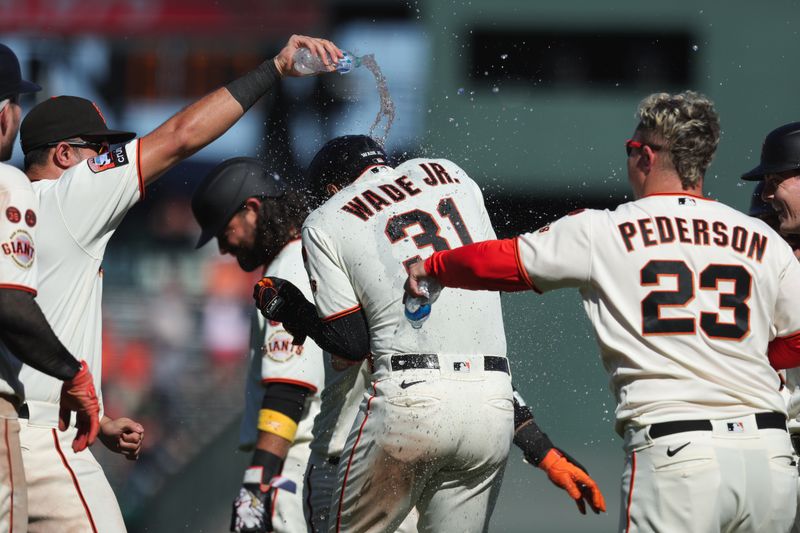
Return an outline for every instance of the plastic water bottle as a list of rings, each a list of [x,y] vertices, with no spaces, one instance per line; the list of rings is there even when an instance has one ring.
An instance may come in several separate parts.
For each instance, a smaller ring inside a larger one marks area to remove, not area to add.
[[[294,65],[294,69],[302,75],[309,75],[321,72],[329,72],[321,59],[306,48],[300,48],[295,53],[293,57]],[[361,58],[354,55],[346,51],[343,51],[344,57],[340,59],[336,62],[336,71],[341,74],[345,74],[349,72],[354,68],[361,66]]]
[[[437,300],[441,290],[440,284],[433,279],[421,279],[418,283],[420,291],[427,297],[408,297],[405,302],[405,309],[404,313],[406,318],[414,329],[420,329],[430,315],[431,309],[431,305]]]

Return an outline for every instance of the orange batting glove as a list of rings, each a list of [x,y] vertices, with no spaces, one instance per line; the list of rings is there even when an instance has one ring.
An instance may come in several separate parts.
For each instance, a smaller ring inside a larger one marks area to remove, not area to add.
[[[59,415],[59,430],[64,431],[69,427],[71,411],[76,411],[76,420],[77,434],[72,444],[72,448],[76,453],[83,450],[94,442],[99,432],[99,405],[91,374],[85,361],[82,361],[80,369],[73,378],[62,384]]]
[[[565,490],[576,503],[581,513],[586,514],[585,502],[588,502],[595,514],[606,511],[606,505],[602,494],[594,481],[585,471],[574,464],[559,450],[551,448],[538,466],[546,472],[550,480],[557,486]]]

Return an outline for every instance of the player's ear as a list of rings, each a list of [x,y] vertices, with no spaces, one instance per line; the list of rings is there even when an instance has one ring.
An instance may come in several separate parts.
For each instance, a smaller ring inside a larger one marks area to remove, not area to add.
[[[66,169],[74,165],[76,156],[71,146],[65,142],[60,142],[53,148],[52,161],[61,168]]]
[[[328,196],[333,196],[340,191],[339,187],[331,183],[330,183],[326,185],[326,192],[330,195]]]
[[[248,209],[253,211],[258,212],[261,206],[262,202],[258,197],[252,197],[245,200],[244,207]]]

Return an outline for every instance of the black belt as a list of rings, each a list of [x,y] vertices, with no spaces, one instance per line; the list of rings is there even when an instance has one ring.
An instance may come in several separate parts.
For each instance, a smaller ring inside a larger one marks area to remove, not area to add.
[[[653,439],[677,433],[692,431],[709,431],[714,429],[710,420],[685,420],[683,421],[674,421],[657,423],[651,425],[648,431],[649,436]],[[775,412],[764,412],[755,414],[755,418],[758,429],[780,429],[786,431],[786,418],[783,414]]]
[[[340,456],[330,456],[327,458],[327,462],[331,465],[335,466],[339,464],[340,460]]]
[[[22,404],[18,409],[18,417],[21,419],[28,419],[30,418],[28,405],[26,404]]]
[[[440,369],[439,359],[436,354],[405,354],[391,356],[391,367],[392,371],[399,371],[413,369]],[[508,361],[506,357],[492,356],[482,356],[483,358],[485,371],[498,371],[510,374]],[[464,362],[453,362],[454,370],[462,370]],[[459,365],[458,369],[455,365]]]

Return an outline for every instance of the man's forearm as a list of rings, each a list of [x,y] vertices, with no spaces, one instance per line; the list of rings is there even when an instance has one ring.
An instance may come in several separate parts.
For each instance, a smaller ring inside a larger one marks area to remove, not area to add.
[[[478,290],[519,291],[532,289],[518,262],[518,253],[515,239],[505,239],[480,242],[441,252],[436,252],[423,263],[428,274],[436,278],[442,286]]]
[[[13,289],[0,289],[0,338],[19,360],[44,373],[64,381],[71,379],[80,369],[80,363],[69,352],[57,338],[31,293]]]

